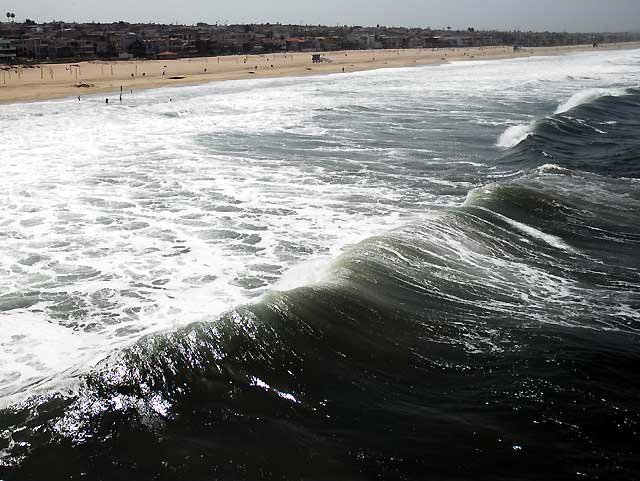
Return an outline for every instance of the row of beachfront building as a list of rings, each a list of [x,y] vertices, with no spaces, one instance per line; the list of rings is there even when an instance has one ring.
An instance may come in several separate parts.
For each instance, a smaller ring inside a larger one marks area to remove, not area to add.
[[[640,34],[626,33],[595,34],[581,33],[475,31],[472,27],[463,31],[455,31],[448,28],[437,30],[418,28],[386,27],[285,25],[277,24],[233,25],[212,25],[201,23],[191,26],[182,25],[132,24],[121,22],[107,24],[91,23],[86,24],[59,22],[39,24],[28,20],[22,23],[0,23],[0,63],[137,58],[168,58],[288,51],[323,51],[361,49],[439,48],[502,45],[548,46],[640,40]]]

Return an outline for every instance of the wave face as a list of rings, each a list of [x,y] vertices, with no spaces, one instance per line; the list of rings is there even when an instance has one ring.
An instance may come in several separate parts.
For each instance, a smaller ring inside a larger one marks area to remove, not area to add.
[[[245,148],[263,159],[263,186],[252,191],[260,200],[266,188],[276,202],[297,202],[318,216],[310,224],[295,214],[258,213],[252,199],[224,204],[222,217],[203,218],[228,225],[221,252],[219,237],[200,248],[226,254],[231,245],[253,267],[263,255],[271,260],[269,276],[259,277],[257,293],[248,284],[225,311],[200,321],[201,306],[191,308],[176,294],[174,315],[185,318],[157,332],[147,328],[143,308],[136,323],[120,324],[139,333],[118,337],[111,328],[95,329],[86,343],[82,328],[67,336],[100,361],[83,366],[45,364],[47,378],[20,382],[20,359],[31,354],[22,337],[47,311],[5,304],[3,313],[25,323],[12,326],[14,357],[6,353],[0,368],[11,362],[18,376],[4,379],[7,405],[0,413],[0,480],[118,479],[386,479],[409,480],[436,479],[637,479],[640,473],[638,458],[640,329],[640,179],[638,152],[640,95],[632,83],[640,77],[634,51],[543,59],[458,64],[437,68],[374,72],[312,80],[286,80],[249,86],[272,100],[293,85],[323,94],[308,124],[300,110],[295,134],[265,131],[256,141],[247,136]],[[194,227],[179,206],[205,212],[200,187],[183,181],[174,217],[160,207],[156,218],[134,202],[151,224],[159,217],[188,244]],[[161,303],[151,289],[126,282],[131,274],[114,268],[110,274],[128,289],[116,287],[104,311],[121,313],[118,298],[144,292],[142,306]],[[259,225],[265,252],[249,254],[238,247],[246,213]],[[495,149],[494,140],[514,125],[531,125],[526,136],[508,148]],[[166,276],[181,276],[195,264],[183,245],[180,255],[169,257]],[[40,284],[38,298],[62,291],[78,296],[83,283],[64,278],[65,289]],[[320,213],[346,227],[338,249],[335,229],[317,232]],[[195,151],[227,173],[223,159],[204,153],[202,124],[197,125]],[[293,164],[298,184],[289,190],[273,172]],[[212,102],[207,86],[184,90],[195,103]],[[306,254],[293,248],[306,228],[316,250]],[[244,272],[222,260],[218,276],[229,281]],[[247,86],[232,83],[213,98],[222,100]],[[243,127],[214,137],[230,146]],[[162,91],[139,107],[148,118]],[[309,185],[322,185],[327,198],[316,200]],[[185,284],[160,283],[171,296]],[[50,332],[70,328],[49,317]],[[321,139],[329,133],[351,153]],[[536,102],[522,100],[523,89],[538,94]],[[153,225],[139,230],[140,248]],[[127,236],[109,248],[130,247]],[[103,274],[98,262],[88,284]],[[287,238],[286,219],[298,221]],[[387,94],[383,100],[371,100],[374,90]],[[287,152],[297,161],[277,161]],[[93,347],[96,340],[109,345],[106,350]],[[508,119],[495,111],[510,107]],[[268,239],[276,240],[281,249],[271,249]],[[185,179],[194,175],[187,162]],[[478,79],[470,91],[468,77]],[[151,197],[153,181],[144,185]]]

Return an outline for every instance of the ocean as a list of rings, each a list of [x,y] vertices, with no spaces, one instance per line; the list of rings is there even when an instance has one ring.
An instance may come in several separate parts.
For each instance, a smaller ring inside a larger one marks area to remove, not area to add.
[[[235,81],[125,93],[124,98],[104,95],[1,106],[0,248],[0,480],[13,480],[536,480],[638,480],[640,470],[640,50],[621,50],[317,76]]]

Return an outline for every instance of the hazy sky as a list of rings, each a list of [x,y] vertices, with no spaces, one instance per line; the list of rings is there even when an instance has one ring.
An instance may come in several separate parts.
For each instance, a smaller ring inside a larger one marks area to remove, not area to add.
[[[383,25],[419,26],[437,28],[445,26],[528,30],[607,31],[640,30],[640,0],[270,0],[78,0],[6,0],[1,8],[17,13],[15,20],[29,18],[39,21],[61,20],[72,21],[107,21],[123,20],[132,22],[181,23],[191,24],[199,21],[228,23],[285,23]]]

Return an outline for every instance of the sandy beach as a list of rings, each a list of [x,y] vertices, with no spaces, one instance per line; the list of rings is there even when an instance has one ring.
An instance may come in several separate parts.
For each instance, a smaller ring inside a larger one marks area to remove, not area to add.
[[[31,66],[2,66],[0,72],[0,103],[44,100],[105,92],[112,101],[117,101],[121,87],[124,92],[172,85],[189,84],[238,79],[293,76],[350,72],[382,68],[433,65],[452,61],[497,59],[547,55],[556,55],[574,52],[596,50],[590,45],[561,47],[528,48],[515,53],[511,47],[490,47],[443,49],[369,50],[322,52],[323,63],[312,63],[312,52],[192,58],[173,60],[115,61],[111,62],[95,61],[70,64],[43,64]],[[598,50],[640,48],[640,43],[623,43],[598,46]]]

